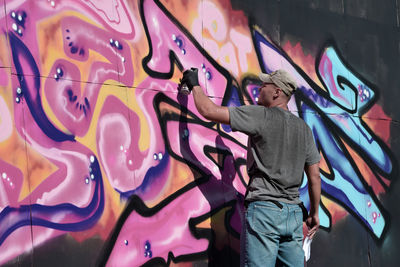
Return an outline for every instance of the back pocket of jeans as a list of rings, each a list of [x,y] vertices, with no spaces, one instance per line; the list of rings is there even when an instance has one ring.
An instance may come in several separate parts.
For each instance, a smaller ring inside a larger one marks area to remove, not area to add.
[[[264,235],[278,233],[278,227],[281,222],[281,209],[275,206],[271,205],[255,205],[253,211],[251,225],[254,230],[259,233]]]

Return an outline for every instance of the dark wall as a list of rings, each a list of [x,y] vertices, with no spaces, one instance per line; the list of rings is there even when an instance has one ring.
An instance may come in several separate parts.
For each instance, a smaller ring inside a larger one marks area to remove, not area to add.
[[[400,45],[399,4],[397,0],[381,1],[376,0],[354,1],[350,0],[272,1],[246,1],[232,0],[232,5],[234,9],[244,10],[248,15],[250,23],[258,25],[278,44],[283,44],[289,41],[294,44],[301,43],[304,52],[316,56],[327,41],[333,41],[348,64],[352,66],[360,75],[366,78],[378,88],[380,96],[377,102],[392,119],[390,126],[391,132],[390,143],[396,158],[400,158],[400,143],[398,137],[400,133],[400,111],[399,107],[400,91]],[[398,251],[400,244],[400,186],[398,182],[398,177],[394,177],[391,187],[387,193],[379,196],[385,209],[389,211],[390,217],[390,225],[385,240],[376,242],[364,229],[360,228],[357,220],[350,216],[337,223],[329,232],[320,231],[315,240],[312,247],[312,257],[307,266],[397,266],[400,259]]]

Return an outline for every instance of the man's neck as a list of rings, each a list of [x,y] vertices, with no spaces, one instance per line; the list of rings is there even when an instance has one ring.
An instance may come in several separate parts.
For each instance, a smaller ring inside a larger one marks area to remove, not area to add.
[[[268,106],[270,108],[274,107],[278,107],[285,110],[288,110],[288,107],[286,102],[281,102],[279,103],[273,103],[272,105]]]

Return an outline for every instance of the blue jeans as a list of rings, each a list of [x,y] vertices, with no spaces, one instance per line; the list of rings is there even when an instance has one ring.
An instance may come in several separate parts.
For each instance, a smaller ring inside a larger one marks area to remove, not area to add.
[[[258,266],[268,267],[272,266],[304,266],[304,253],[302,248],[303,230],[302,232],[303,218],[302,210],[299,205],[280,202],[283,207],[282,209],[272,202],[268,201],[256,201],[250,203],[246,209],[241,240],[241,266],[245,266],[249,267]]]

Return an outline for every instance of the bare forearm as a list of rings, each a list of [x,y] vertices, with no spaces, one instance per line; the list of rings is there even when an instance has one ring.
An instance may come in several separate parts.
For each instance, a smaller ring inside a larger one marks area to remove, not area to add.
[[[319,176],[312,179],[310,179],[308,184],[308,188],[310,201],[310,215],[318,215],[319,203],[320,202],[321,186],[320,178]]]
[[[229,124],[229,112],[227,107],[222,107],[217,105],[212,101],[209,98],[204,92],[202,88],[199,86],[194,86],[192,92],[194,99],[195,104],[197,109],[202,116],[209,120],[216,122],[227,124]]]
[[[321,188],[321,182],[319,169],[319,165],[317,162],[316,164],[310,165],[305,167],[306,174],[308,179],[308,187],[310,202],[310,215],[318,215],[319,204],[320,200]]]
[[[195,86],[192,91],[194,99],[195,104],[197,109],[202,116],[207,117],[208,114],[207,113],[210,109],[214,108],[215,105],[204,92],[202,88],[199,86]]]

